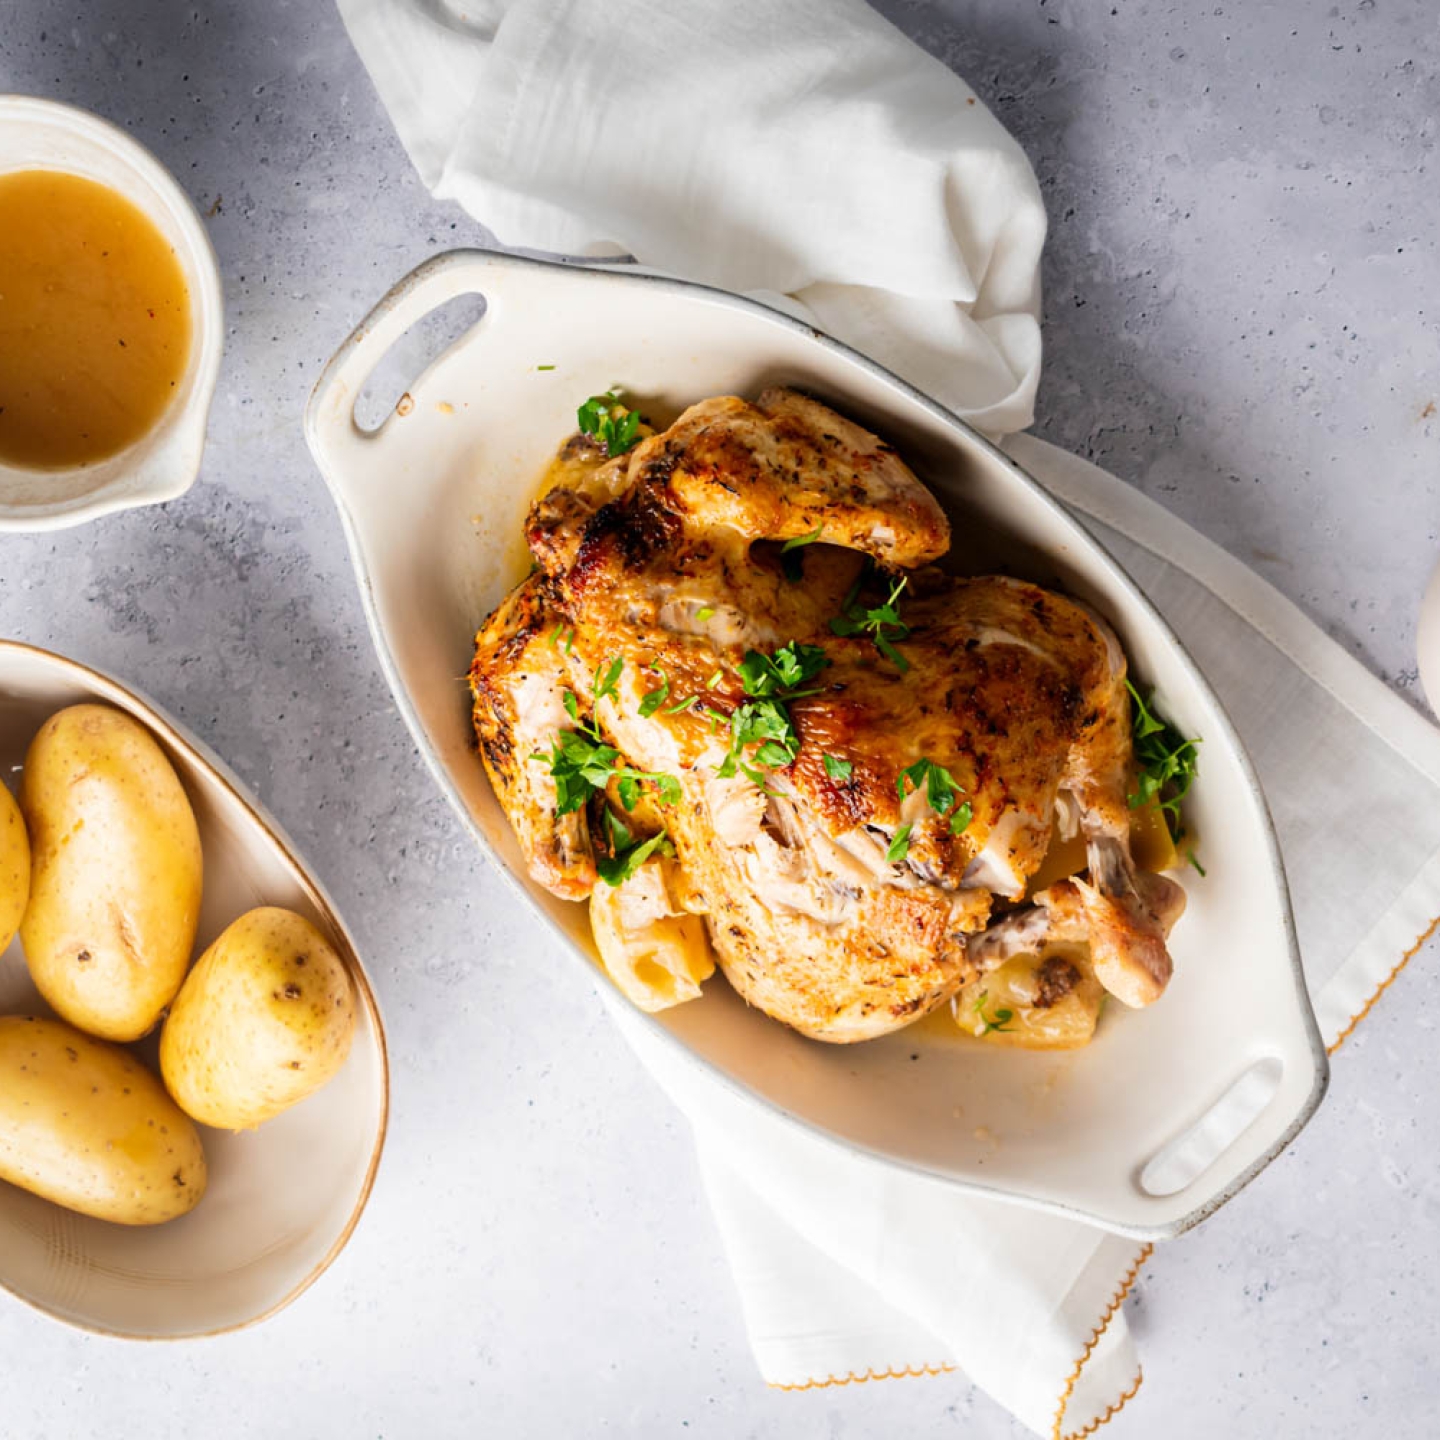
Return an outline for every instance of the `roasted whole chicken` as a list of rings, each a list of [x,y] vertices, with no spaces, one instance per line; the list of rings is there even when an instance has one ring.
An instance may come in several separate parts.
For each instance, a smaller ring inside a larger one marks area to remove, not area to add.
[[[1185,901],[1174,880],[1136,868],[1131,847],[1135,769],[1125,655],[1106,623],[1085,605],[1013,577],[956,578],[935,566],[950,548],[950,525],[935,499],[888,445],[825,406],[792,390],[772,389],[753,402],[726,396],[695,404],[660,434],[628,422],[634,448],[610,458],[602,441],[583,434],[568,440],[526,525],[535,567],[478,633],[471,677],[479,751],[534,879],[560,898],[589,901],[601,958],[628,994],[652,1010],[694,996],[716,962],[747,1002],[814,1039],[847,1043],[886,1034],[961,996],[994,1031],[1007,1029],[985,1011],[987,977],[1026,956],[1025,976],[1006,993],[1029,1013],[1080,1002],[1091,1031],[1103,992],[1137,1008],[1159,997],[1172,973],[1166,938]],[[1036,890],[1032,883],[1057,837],[1084,851],[1078,871]]]

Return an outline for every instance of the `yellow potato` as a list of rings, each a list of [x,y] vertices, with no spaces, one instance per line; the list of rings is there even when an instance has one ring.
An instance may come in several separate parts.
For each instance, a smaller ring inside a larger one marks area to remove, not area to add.
[[[201,894],[202,864],[199,833],[189,802],[169,760],[143,725],[116,709],[87,703],[62,710],[45,723],[30,746],[23,772],[20,800],[32,844],[32,888],[20,932],[31,975],[42,995],[64,1019],[102,1038],[128,1042],[150,1031],[179,988],[192,952]]]
[[[278,907],[254,909],[233,922],[204,953],[185,981],[161,1033],[160,1069],[173,1099],[194,1119],[214,1127],[236,1129],[255,1127],[308,1096],[332,1078],[348,1056],[355,1025],[355,990],[342,960],[318,930],[305,918]]]
[[[1034,1049],[1074,1049],[1088,1044],[1093,1037],[1104,1000],[1103,988],[1094,976],[1088,945],[1053,942],[1044,945],[1039,953],[1015,955],[994,970],[968,983],[957,992],[952,1004],[953,1019],[962,1031],[995,1046]],[[1079,974],[1072,988],[1048,1005],[1036,1008],[1041,968],[1050,959],[1064,960]]]
[[[0,782],[0,952],[7,948],[19,927],[29,895],[31,864],[29,843],[25,825],[19,807],[8,789]]]
[[[188,1212],[203,1196],[208,1176],[197,1129],[172,1101],[157,1078],[130,1052],[87,1036],[61,1021],[32,1017],[0,1016],[0,1178],[80,1213],[127,1225],[158,1224]]]

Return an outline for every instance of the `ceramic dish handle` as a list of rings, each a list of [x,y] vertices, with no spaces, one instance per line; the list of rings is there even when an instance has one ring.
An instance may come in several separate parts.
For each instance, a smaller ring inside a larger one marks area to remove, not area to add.
[[[386,441],[398,416],[393,411],[376,430],[362,429],[355,416],[356,402],[366,382],[389,348],[413,325],[450,300],[468,294],[488,295],[504,267],[504,257],[477,251],[456,251],[431,259],[396,284],[357,327],[324,370],[306,407],[305,424],[307,441],[328,482],[339,498],[352,498],[388,468]]]

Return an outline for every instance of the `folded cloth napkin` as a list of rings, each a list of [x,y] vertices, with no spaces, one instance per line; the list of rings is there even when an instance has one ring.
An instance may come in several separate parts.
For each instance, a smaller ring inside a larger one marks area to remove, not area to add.
[[[1038,267],[1046,220],[1033,172],[1017,144],[960,80],[857,0],[590,0],[338,0],[350,34],[423,179],[439,197],[456,199],[505,244],[580,254],[628,253],[657,268],[732,290],[792,297],[820,327],[860,348],[992,434],[1028,426],[1039,372]]]
[[[766,297],[866,351],[993,435],[1029,425],[1039,368],[1038,265],[1045,216],[1024,155],[963,83],[856,0],[464,0],[337,0],[352,37],[422,176],[437,195],[455,198],[508,245],[581,253],[630,253],[649,266]],[[1076,1222],[954,1194],[937,1183],[835,1152],[759,1114],[671,1059],[618,1003],[619,1024],[695,1126],[702,1167],[762,1374],[774,1385],[796,1388],[959,1369],[1041,1435],[1074,1436],[1096,1426],[1135,1392],[1141,1371],[1119,1307],[1149,1248]],[[1263,779],[1285,851],[1308,978],[1327,1040],[1337,1045],[1433,923],[1440,901],[1440,737],[1265,583],[1122,482],[1034,439],[1015,437],[1011,452],[1069,505],[1127,567],[1185,641],[1230,710]],[[1347,815],[1348,845],[1332,844],[1334,814]]]

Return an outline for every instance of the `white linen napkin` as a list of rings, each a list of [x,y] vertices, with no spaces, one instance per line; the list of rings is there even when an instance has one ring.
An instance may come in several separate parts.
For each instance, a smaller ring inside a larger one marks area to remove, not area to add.
[[[344,21],[418,171],[437,196],[456,199],[506,245],[580,254],[632,254],[647,265],[732,290],[793,297],[822,328],[868,353],[992,434],[1016,432],[1030,423],[1039,369],[1038,266],[1046,222],[1037,184],[1024,153],[963,82],[857,0],[546,0],[337,0]]]
[[[337,0],[352,37],[421,175],[437,195],[455,198],[506,244],[576,253],[630,253],[649,266],[773,299],[869,353],[991,434],[1029,425],[1039,368],[1038,263],[1045,218],[1033,176],[1018,147],[963,83],[856,0],[463,0]],[[1141,1371],[1119,1307],[1149,1249],[1089,1226],[951,1192],[938,1183],[836,1153],[749,1109],[671,1059],[617,1002],[616,1020],[695,1127],[703,1171],[761,1372],[771,1384],[793,1388],[959,1370],[1042,1435],[1087,1434],[1136,1392]],[[1228,706],[1263,780],[1284,848],[1308,977],[1327,1041],[1337,1044],[1435,922],[1440,905],[1440,736],[1260,579],[1124,483],[1039,441],[1018,435],[1011,452],[1081,516],[1165,613]],[[1347,815],[1348,846],[1331,844],[1334,814]]]

